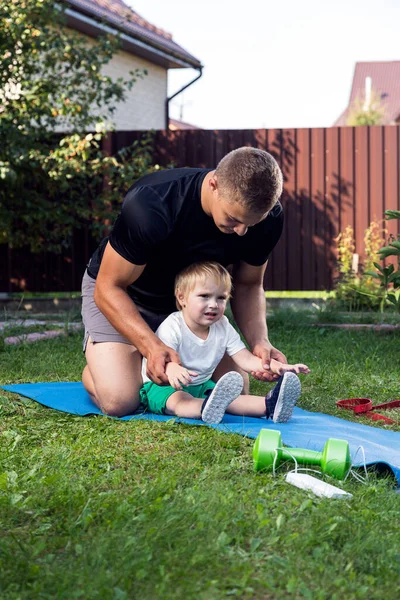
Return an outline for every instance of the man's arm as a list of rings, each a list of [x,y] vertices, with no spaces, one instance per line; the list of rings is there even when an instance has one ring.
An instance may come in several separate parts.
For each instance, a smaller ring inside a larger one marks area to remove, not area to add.
[[[232,312],[239,328],[250,347],[253,354],[261,359],[265,368],[269,369],[270,360],[274,358],[280,362],[287,363],[286,357],[280,351],[273,347],[269,340],[266,319],[266,304],[263,286],[263,280],[267,262],[260,266],[253,266],[241,261],[233,267],[233,293],[231,301]],[[253,376],[263,379],[269,379],[264,372],[254,372]]]
[[[105,249],[95,286],[94,299],[98,307],[114,327],[139,350],[141,354],[147,358],[147,368],[149,377],[157,384],[168,383],[168,379],[165,374],[165,365],[170,361],[180,363],[179,355],[173,350],[165,345],[153,332],[142,318],[136,306],[127,293],[127,287],[139,278],[145,269],[145,265],[134,265],[119,255],[108,243]]]

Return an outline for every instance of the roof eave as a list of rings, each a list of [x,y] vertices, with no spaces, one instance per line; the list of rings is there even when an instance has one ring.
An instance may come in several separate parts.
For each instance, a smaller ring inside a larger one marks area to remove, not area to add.
[[[177,56],[169,51],[151,44],[138,37],[131,36],[116,28],[73,9],[67,8],[65,11],[67,21],[67,25],[85,34],[95,38],[102,34],[107,33],[120,36],[123,50],[141,57],[167,69],[180,68],[185,68],[202,69],[201,63]]]

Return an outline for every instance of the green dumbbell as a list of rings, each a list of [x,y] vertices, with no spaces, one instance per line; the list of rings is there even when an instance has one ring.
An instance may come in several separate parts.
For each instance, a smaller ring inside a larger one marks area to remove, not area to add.
[[[351,465],[349,446],[347,441],[333,438],[329,439],[321,452],[306,449],[294,448],[283,448],[280,431],[262,429],[259,434],[254,444],[253,451],[254,467],[256,471],[272,468],[276,456],[276,467],[283,460],[287,460],[295,458],[298,463],[309,465],[316,465],[320,467],[322,472],[332,476],[340,480],[344,478],[349,470]]]

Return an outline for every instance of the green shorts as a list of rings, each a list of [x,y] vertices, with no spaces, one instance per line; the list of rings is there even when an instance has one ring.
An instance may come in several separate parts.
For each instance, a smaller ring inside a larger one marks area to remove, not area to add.
[[[171,386],[160,386],[152,382],[147,382],[142,387],[140,391],[141,406],[154,414],[165,414],[165,409],[168,398],[177,391]],[[207,390],[214,389],[215,383],[210,380],[209,381],[196,385],[186,386],[182,385],[182,390],[190,394],[195,398],[206,398],[206,394]]]

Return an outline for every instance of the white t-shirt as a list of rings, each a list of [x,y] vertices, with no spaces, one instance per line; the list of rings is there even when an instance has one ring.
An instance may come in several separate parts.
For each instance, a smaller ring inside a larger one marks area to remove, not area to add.
[[[185,322],[181,311],[171,314],[163,321],[155,333],[165,344],[178,352],[184,367],[199,374],[193,378],[191,385],[197,385],[210,380],[214,371],[226,352],[232,356],[246,347],[239,335],[229,322],[226,316],[210,326],[208,337],[204,340],[200,338],[191,331]],[[150,381],[146,374],[147,359],[143,358],[142,371],[143,383]]]

